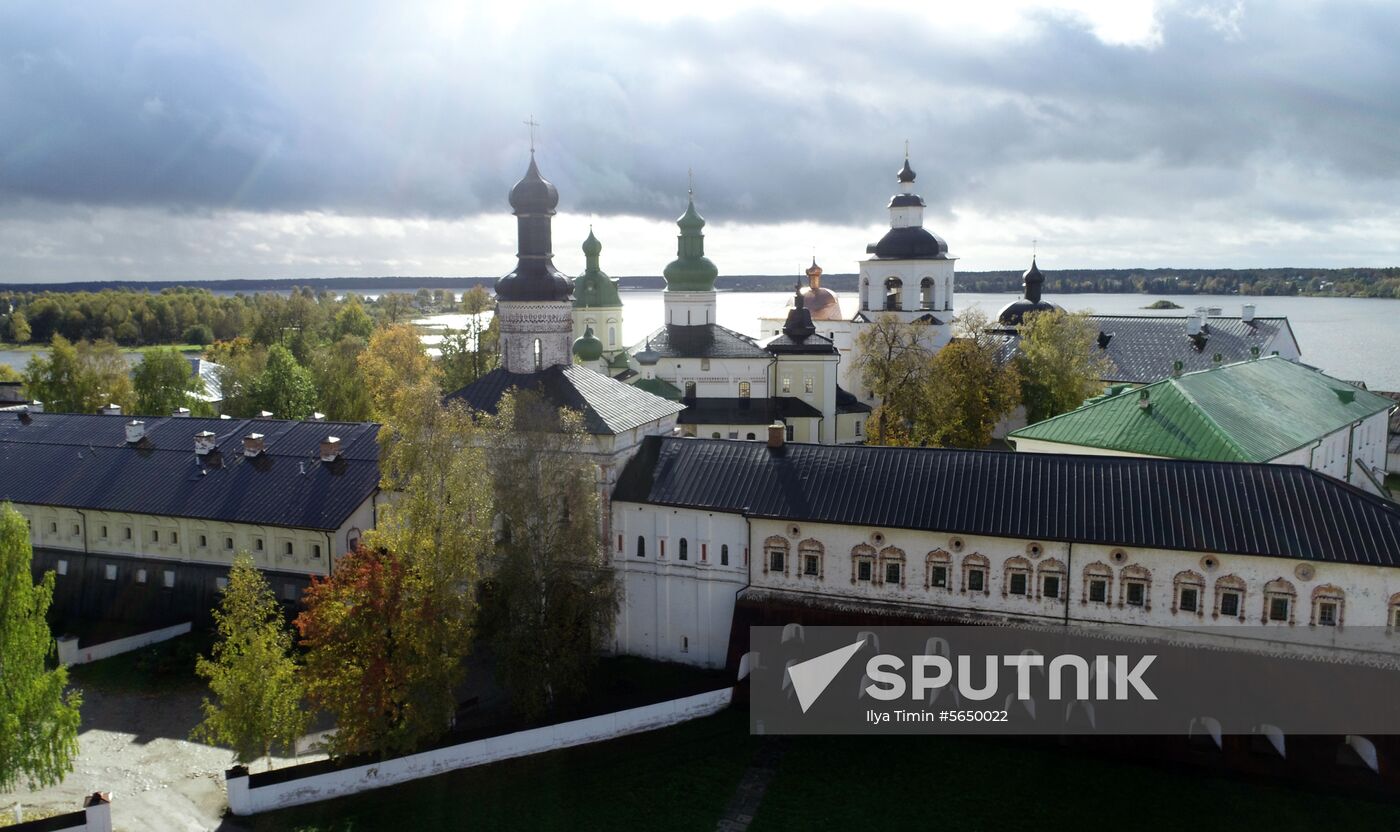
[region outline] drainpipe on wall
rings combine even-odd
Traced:
[[[1064,604],[1064,625],[1069,626],[1070,612],[1069,590],[1073,572],[1072,561],[1073,541],[1070,541],[1067,546],[1066,573],[1066,585],[1063,590]]]
[[[88,528],[84,512],[80,509],[74,509],[79,515],[82,520],[82,530],[83,550],[85,555],[89,554],[88,535]]]

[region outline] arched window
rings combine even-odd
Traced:
[[[1031,571],[1032,567],[1030,561],[1024,557],[1016,556],[1007,559],[1004,564],[1004,577],[1002,591],[1003,598],[1013,595],[1029,598],[1032,594],[1030,583]]]
[[[727,544],[723,544],[721,547],[720,560],[720,565],[725,566],[729,565],[729,548]]]
[[[1140,565],[1130,565],[1123,568],[1120,573],[1120,580],[1119,607],[1130,606],[1150,610],[1151,606],[1150,594],[1151,574],[1150,570]]]
[[[885,292],[885,297],[884,310],[900,310],[903,308],[902,303],[902,280],[896,276],[891,276],[886,278],[884,282]]]
[[[1281,577],[1264,584],[1264,605],[1261,623],[1268,624],[1294,624],[1296,617],[1296,591],[1292,583]]]
[[[989,585],[989,559],[975,552],[964,557],[962,564],[962,592],[966,592],[988,595],[990,590]]]
[[[1387,613],[1387,632],[1393,632],[1400,629],[1400,593],[1396,593],[1390,596]]]
[[[1246,586],[1244,580],[1234,575],[1227,575],[1216,579],[1213,606],[1213,617],[1237,618],[1240,622],[1244,620],[1245,615],[1244,608]]]
[[[354,552],[359,546],[360,539],[362,534],[358,528],[351,528],[346,535],[346,552]],[[225,548],[232,549],[233,547],[232,538],[227,538]]]
[[[950,589],[951,556],[946,550],[938,549],[927,553],[925,557],[925,589],[935,589],[946,590]]]
[[[756,435],[754,433],[750,432],[746,434],[746,439],[749,440],[754,440],[756,439]]]
[[[745,399],[750,398],[751,394],[751,383],[748,381],[740,381],[738,385],[738,393],[739,397]]]
[[[1173,579],[1173,595],[1172,612],[1191,614],[1199,617],[1203,616],[1205,581],[1203,576],[1191,570],[1183,570],[1175,575]]]
[[[679,560],[685,561],[688,560],[688,543],[687,539],[682,537],[679,542],[678,555]]]
[[[934,289],[935,284],[932,277],[924,277],[920,283],[920,293],[921,307],[924,309],[934,309],[935,294]]]
[[[1083,573],[1083,589],[1081,599],[1081,604],[1093,603],[1102,604],[1111,604],[1111,586],[1113,574],[1111,567],[1101,562],[1094,562],[1085,567]]]
[[[891,585],[902,588],[906,585],[905,552],[897,547],[889,546],[879,552],[880,568],[879,572],[880,582],[885,585]]]
[[[1036,587],[1039,599],[1059,600],[1065,596],[1065,584],[1066,568],[1063,563],[1052,558],[1048,558],[1038,563]]]
[[[810,538],[800,542],[798,546],[799,562],[799,577],[812,578],[818,580],[824,580],[824,546],[818,541]]]
[[[722,438],[720,432],[713,432],[711,438],[714,439],[718,439]]]
[[[543,366],[542,344],[540,339],[535,339],[533,344],[534,356],[534,364],[537,371],[542,370]]]
[[[1343,590],[1335,585],[1328,584],[1315,587],[1311,594],[1312,608],[1310,624],[1314,626],[1330,626],[1339,627],[1343,626],[1343,620],[1345,599]]]
[[[851,583],[855,584],[859,582],[870,583],[875,582],[877,552],[873,547],[866,544],[859,544],[852,548],[851,559]]]
[[[284,554],[287,556],[292,556],[294,553],[293,542],[286,542],[284,545]]]
[[[608,331],[608,336],[609,346],[612,347],[617,344],[616,326],[609,326]]]
[[[780,536],[775,535],[767,538],[764,544],[765,555],[764,560],[764,574],[780,574],[786,578],[788,571],[788,557],[789,545],[787,540]]]
[[[862,310],[869,310],[869,282],[868,278],[863,278],[860,295],[861,296]]]
[[[639,535],[637,538],[636,552],[636,556],[643,559],[646,555],[645,537]]]
[[[684,384],[684,397],[687,399],[692,399],[696,398],[696,383],[693,381],[686,381]]]

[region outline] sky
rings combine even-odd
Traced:
[[[658,274],[675,253],[675,228],[692,174],[697,207],[707,219],[707,252],[725,274],[795,274],[815,256],[829,272],[852,272],[882,231],[907,140],[928,227],[947,240],[961,270],[1025,269],[1034,245],[1045,268],[1392,266],[1400,261],[1400,3],[987,0],[970,2],[605,2],[575,3],[145,2],[61,3],[0,1],[0,283],[132,279],[175,280],[397,275],[501,276],[514,266],[515,234],[506,194],[528,165],[533,117],[538,165],[562,194],[554,228],[556,264],[568,274],[582,271],[581,243],[591,225],[603,244],[603,268],[614,275]]]

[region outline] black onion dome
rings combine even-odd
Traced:
[[[908,158],[906,156],[903,166],[897,175],[898,181],[902,183],[911,183],[915,181],[916,174],[910,166]]]
[[[1023,273],[1023,297],[1009,303],[998,313],[998,322],[1007,325],[1019,325],[1023,322],[1025,315],[1036,312],[1057,310],[1058,306],[1042,299],[1042,288],[1044,277],[1033,258],[1032,266]]]
[[[554,214],[559,199],[556,187],[541,176],[532,153],[527,173],[511,190],[509,200],[515,214],[538,213]]]
[[[890,228],[878,243],[867,246],[867,253],[873,254],[876,259],[903,260],[928,259],[947,259],[948,247],[946,242],[923,227],[917,226]]]

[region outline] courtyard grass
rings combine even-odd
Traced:
[[[195,657],[200,654],[208,654],[212,641],[212,634],[196,631],[128,653],[86,664],[69,667],[69,684],[74,687],[95,689],[110,692],[131,692],[153,694],[200,688],[204,684],[195,673]]]
[[[1400,827],[1400,806],[1280,785],[1261,784],[1202,771],[1119,761],[1075,751],[967,737],[853,737],[778,737],[784,752],[751,829],[755,832],[826,829],[1046,830],[1249,830],[1384,829]],[[748,734],[746,710],[734,708],[718,715],[646,734],[463,771],[343,799],[234,821],[238,828],[267,832],[359,832],[378,829],[713,830],[762,740]]]

